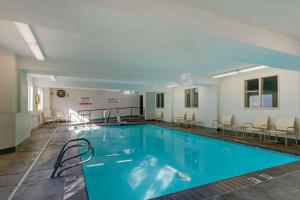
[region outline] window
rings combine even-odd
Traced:
[[[197,108],[198,106],[198,89],[196,88],[192,88],[194,89],[186,89],[185,92],[185,107],[188,108]]]
[[[277,108],[278,106],[278,77],[276,76],[271,76],[273,77],[268,77],[262,78],[262,107],[265,108]]]
[[[164,108],[164,93],[160,93],[156,94],[156,107],[159,108]]]
[[[247,80],[246,83],[246,90],[245,107],[250,108],[259,108],[260,101],[259,100],[259,79],[254,79],[250,80]]]
[[[28,111],[33,111],[33,85],[30,83],[28,83]]]
[[[245,83],[245,107],[248,108],[278,108],[278,76],[272,76],[270,77],[263,77],[259,79],[246,80]]]
[[[43,110],[43,92],[41,88],[39,88],[37,92],[38,99],[37,103],[38,102],[37,106],[38,110]]]

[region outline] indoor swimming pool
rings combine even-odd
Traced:
[[[132,125],[128,126],[102,126],[92,130],[81,131],[77,137],[83,137],[90,140],[95,150],[95,155],[92,160],[84,164],[83,168],[89,199],[94,200],[100,199],[111,200],[129,199],[133,200],[148,199],[176,192],[244,174],[288,163],[299,160],[299,157],[291,155],[221,140],[203,136],[195,135],[186,132],[174,130],[152,125]]]

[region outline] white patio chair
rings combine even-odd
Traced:
[[[225,128],[229,128],[233,131],[231,132],[235,131],[233,129],[233,115],[229,114],[230,115],[223,115],[220,122],[219,120],[214,120],[213,123],[213,127],[219,128],[222,129],[224,135],[225,132]]]
[[[277,142],[277,136],[280,135],[285,135],[285,146],[287,146],[287,135],[290,134],[295,134],[295,142],[297,146],[298,140],[297,134],[295,130],[295,121],[296,121],[295,117],[280,117],[277,121],[275,126],[271,126],[269,132],[269,136],[271,135],[275,135]]]
[[[243,131],[243,137],[245,137],[245,133],[252,132],[253,136],[256,132],[257,133],[260,135],[260,141],[263,133],[265,135],[266,130],[268,129],[269,121],[269,116],[255,116],[252,121],[251,123],[245,123],[240,127]]]

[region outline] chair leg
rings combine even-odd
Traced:
[[[287,134],[285,134],[285,146],[287,146]]]
[[[296,141],[295,142],[297,146],[298,144],[298,138],[297,133],[295,135]]]
[[[259,131],[260,139],[260,143],[262,138],[262,133],[260,132]]]

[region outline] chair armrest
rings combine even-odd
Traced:
[[[295,127],[287,127],[286,129],[286,133],[290,132],[289,129],[292,129],[292,133],[296,132],[295,131]]]
[[[260,129],[267,130],[268,126],[267,124],[264,124],[259,127],[262,128]]]
[[[250,127],[254,128],[253,127],[253,124],[251,123],[244,123],[242,124],[245,128]]]
[[[232,122],[230,121],[225,121],[224,120],[223,125],[231,126],[232,124]]]

